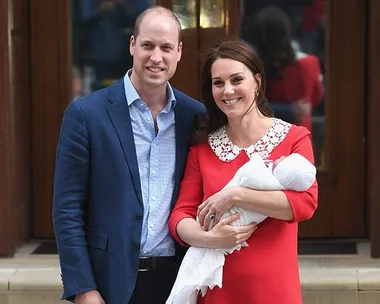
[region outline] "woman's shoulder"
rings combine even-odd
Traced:
[[[300,126],[293,124],[292,123],[287,137],[292,140],[298,140],[301,138],[312,135],[311,134],[311,133],[306,127]]]
[[[196,153],[200,155],[205,155],[204,152],[211,150],[207,138],[206,140],[196,143],[190,146],[190,153]]]

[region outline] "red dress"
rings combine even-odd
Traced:
[[[267,77],[266,94],[269,101],[281,103],[291,104],[300,99],[305,99],[305,101],[313,106],[317,105],[322,101],[323,93],[323,84],[322,86],[320,67],[318,58],[312,55],[308,55],[298,52],[296,60],[285,67],[282,73],[283,77]],[[311,131],[312,129],[311,114],[302,121],[297,122],[297,124],[305,127]]]
[[[247,242],[249,246],[226,256],[223,277],[223,286],[220,290],[217,286],[213,290],[209,290],[203,299],[200,295],[197,303],[206,304],[230,304],[234,303],[245,304],[302,304],[298,266],[297,243],[298,221],[309,219],[313,214],[317,206],[318,185],[316,181],[307,192],[284,191],[293,209],[295,219],[291,222],[270,218],[262,222]],[[169,220],[169,227],[172,234],[177,241],[186,246],[177,235],[176,228],[178,222],[184,218],[195,218],[198,205],[224,187],[234,175],[238,168],[248,161],[250,153],[259,153],[263,156],[268,155],[271,160],[297,152],[312,162],[314,161],[309,131],[303,127],[293,126],[275,118],[273,126],[261,140],[250,148],[244,150],[234,146],[229,140],[223,128],[211,135],[208,142],[192,147],[189,154],[185,172],[177,202]]]

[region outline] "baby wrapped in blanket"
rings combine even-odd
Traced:
[[[253,154],[250,160],[237,171],[232,179],[223,189],[230,187],[239,186],[259,190],[291,190],[299,192],[306,191],[314,183],[316,174],[316,168],[305,158],[299,154],[294,153],[267,166],[259,154]],[[176,280],[166,304],[196,304],[199,290],[205,296],[208,288],[212,289],[216,286],[222,287],[223,266],[225,261],[225,254],[230,254],[234,251],[248,245],[245,242],[232,248],[224,249],[210,249],[206,248],[190,247],[185,256],[180,267]],[[239,207],[234,206],[222,216],[222,219],[226,218],[235,213],[239,213],[240,217],[231,224],[236,226],[247,225],[254,222],[258,224],[267,218],[267,216],[253,212],[245,210]]]

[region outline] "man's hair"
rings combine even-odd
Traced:
[[[133,35],[136,39],[139,33],[140,27],[140,26],[144,18],[148,15],[152,13],[161,14],[165,15],[171,18],[177,23],[178,29],[178,38],[179,44],[182,40],[182,30],[180,21],[176,14],[172,11],[171,10],[161,6],[155,6],[147,9],[138,16],[135,22],[133,34]]]

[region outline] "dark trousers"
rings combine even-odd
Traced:
[[[154,261],[140,260],[138,276],[135,288],[131,298],[129,304],[165,304],[166,301],[170,293],[175,281],[179,267],[174,258],[158,258]]]

